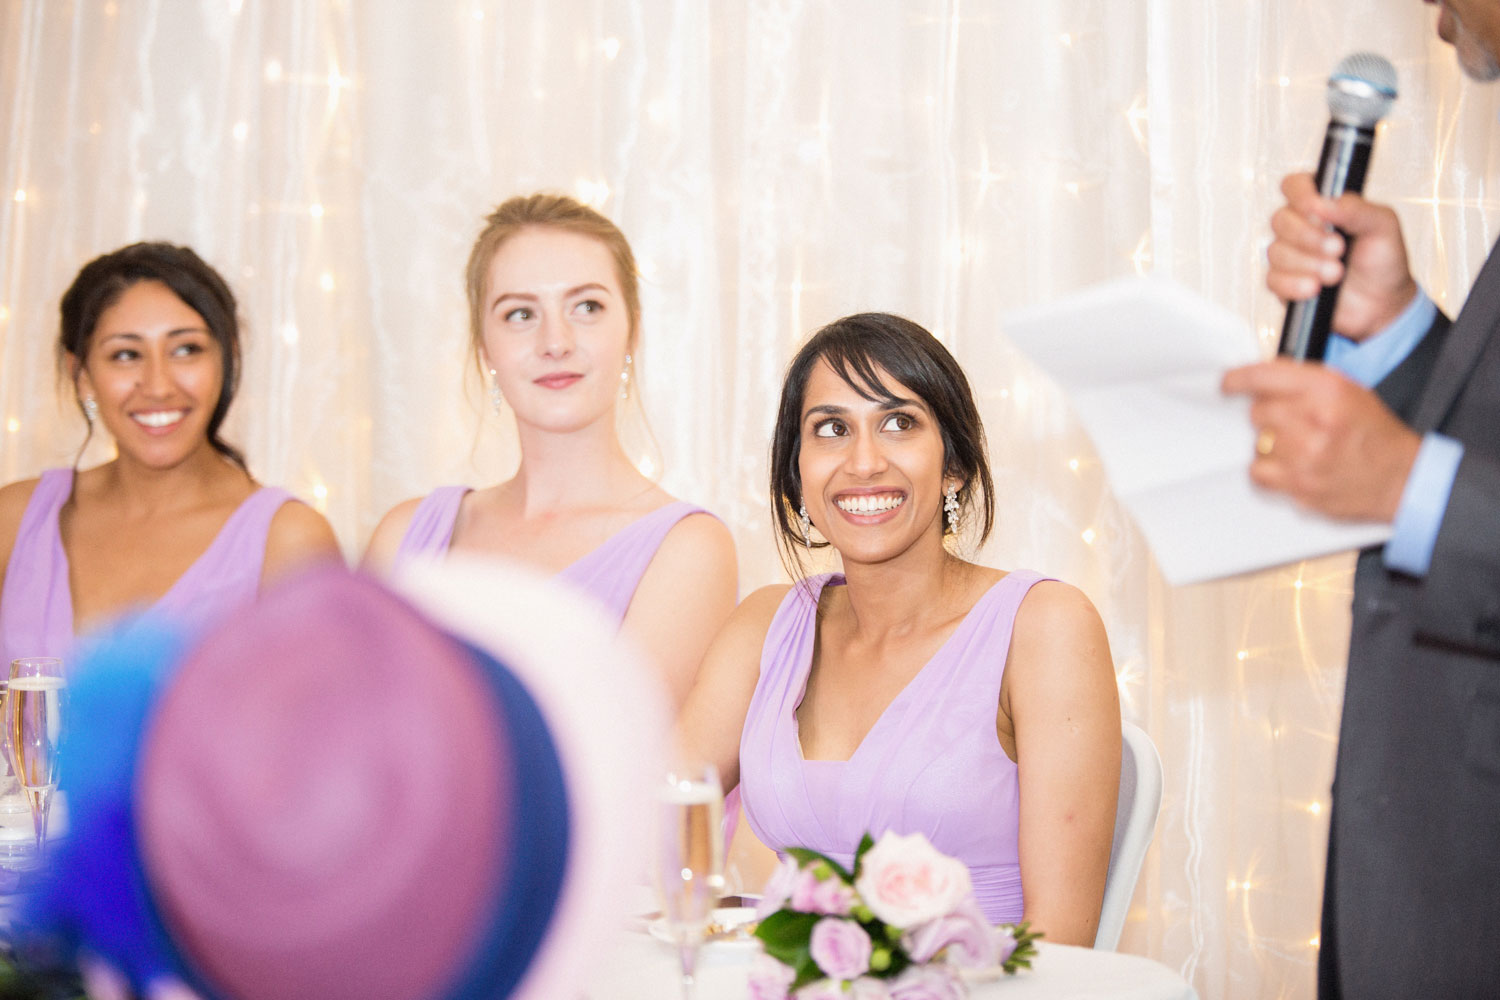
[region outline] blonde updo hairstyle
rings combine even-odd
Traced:
[[[537,193],[510,198],[497,207],[488,217],[472,248],[467,267],[466,280],[471,326],[471,346],[476,364],[484,375],[481,355],[489,269],[492,261],[508,239],[528,229],[549,228],[589,237],[598,241],[610,252],[629,318],[628,348],[633,354],[637,349],[641,312],[637,265],[629,244],[621,230],[601,213],[569,196],[555,193]]]

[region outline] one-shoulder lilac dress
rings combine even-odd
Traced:
[[[606,608],[617,622],[623,621],[637,587],[666,536],[676,524],[689,515],[709,512],[690,503],[677,501],[649,512],[616,533],[595,549],[562,570],[558,576],[590,595]],[[411,559],[440,557],[449,550],[461,502],[470,489],[462,485],[441,487],[424,498],[418,506],[397,549],[393,562],[398,566]]]
[[[74,469],[58,468],[43,472],[22,516],[8,565],[0,602],[0,663],[24,656],[55,656],[67,659],[75,640],[69,564],[61,539],[59,512],[73,492]],[[192,628],[204,626],[225,612],[253,600],[258,591],[270,523],[278,509],[293,496],[280,488],[261,487],[234,510],[206,550],[150,608]]]
[[[945,643],[891,702],[847,762],[803,759],[795,713],[805,693],[816,635],[818,600],[825,586],[842,584],[838,575],[816,576],[790,590],[772,621],[763,648],[759,679],[747,713],[740,746],[740,786],[745,816],[762,843],[775,848],[808,847],[849,865],[862,834],[922,832],[941,851],[968,864],[979,906],[993,923],[1019,922],[1024,912],[1018,850],[1018,768],[1001,747],[995,728],[999,696],[1016,610],[1033,584],[1045,578],[1031,571],[1013,571],[984,593]]]

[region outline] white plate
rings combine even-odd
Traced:
[[[757,946],[759,940],[753,937],[748,926],[755,921],[755,909],[747,907],[716,908],[710,917],[711,931],[719,932],[704,943],[703,948],[718,951],[753,951]],[[646,930],[658,940],[668,944],[676,944],[664,918],[659,917],[649,922]],[[732,928],[733,933],[725,933]]]

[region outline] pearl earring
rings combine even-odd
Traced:
[[[621,384],[618,397],[622,400],[628,399],[629,395],[630,373],[633,360],[631,354],[626,353],[624,360],[624,365],[620,374]]]
[[[497,374],[494,368],[489,368],[490,384],[488,391],[490,402],[493,409],[496,413],[501,412],[503,406],[504,398],[497,380]]]
[[[811,523],[804,503],[799,506],[798,516],[800,528],[806,547],[812,549],[811,528]]]
[[[92,424],[98,420],[99,410],[96,399],[92,396],[86,396],[81,399],[81,404],[88,422]]]
[[[950,484],[946,489],[944,495],[944,510],[948,523],[949,530],[954,533],[958,533],[960,518],[960,508],[957,496],[957,487]]]

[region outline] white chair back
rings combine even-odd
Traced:
[[[1140,728],[1126,721],[1122,725],[1123,744],[1117,814],[1102,906],[1094,948],[1113,951],[1118,945],[1146,851],[1153,837],[1161,799],[1163,775],[1159,754],[1149,736]]]

